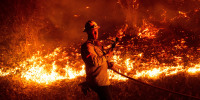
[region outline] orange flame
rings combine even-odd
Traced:
[[[66,53],[62,52],[61,53],[61,48],[56,48],[53,52],[44,56],[41,56],[40,52],[39,52],[31,57],[22,62],[19,66],[14,68],[15,69],[9,69],[7,70],[3,68],[0,69],[0,76],[4,76],[11,75],[19,74],[19,70],[21,71],[20,74],[22,79],[23,79],[29,83],[34,82],[41,84],[50,84],[59,80],[68,79],[66,80],[74,79],[80,76],[85,76],[85,66],[82,61],[79,66],[79,70],[73,66],[76,64],[74,64],[70,65],[69,58],[70,57],[62,56]],[[126,58],[128,59],[124,60],[118,55],[114,55],[113,58],[113,62],[115,62],[115,69],[120,69],[117,71],[124,73],[124,74],[137,79],[140,78],[145,78],[157,79],[164,76],[166,77],[167,76],[176,74],[180,72],[183,72],[191,74],[196,74],[200,72],[200,64],[197,64],[192,67],[188,68],[181,65],[173,66],[169,66],[161,65],[159,66],[146,64],[146,67],[141,70],[138,70],[141,68],[136,68],[137,64],[136,61],[130,59],[132,58]],[[129,79],[126,78],[121,76],[115,73],[111,70],[108,70],[110,79],[121,81],[125,81]],[[63,66],[62,66],[56,63],[60,61],[62,61]],[[136,56],[141,57],[142,53],[140,53]],[[81,54],[76,54],[77,57]],[[175,57],[178,58],[179,60],[179,57]],[[123,72],[121,70],[122,68]]]
[[[156,33],[160,30],[154,26],[154,25],[150,23],[145,20],[143,20],[143,26],[140,28],[139,29],[138,36],[141,38],[147,37],[150,38],[155,38]]]

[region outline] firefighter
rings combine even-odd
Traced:
[[[102,47],[98,41],[98,29],[100,28],[95,21],[88,21],[87,23],[86,21],[84,32],[86,32],[88,36],[88,40],[81,46],[81,54],[82,58],[85,63],[86,67],[86,82],[89,87],[98,94],[100,100],[111,100],[112,98],[111,99],[110,86],[110,82],[108,76],[107,69],[113,66],[113,63],[110,63],[109,60],[112,56],[113,55],[113,51],[111,50],[108,51],[108,53],[104,53],[102,49]]]

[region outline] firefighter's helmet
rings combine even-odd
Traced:
[[[95,21],[89,21],[87,22],[86,22],[84,31],[82,32],[87,32],[88,30],[93,29],[100,28]]]

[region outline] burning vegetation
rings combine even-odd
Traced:
[[[195,96],[200,98],[199,86],[200,60],[200,9],[200,1],[196,0],[155,0],[151,1],[147,0],[113,0],[107,1],[97,0],[93,1],[82,0],[74,1],[66,0],[57,1],[51,0],[48,2],[36,0],[35,1],[19,0],[2,0],[0,4],[1,6],[0,15],[0,31],[1,35],[0,46],[0,85],[0,93],[1,99],[36,99],[51,99],[94,99],[96,95],[92,92],[84,96],[78,84],[85,81],[85,66],[80,54],[80,46],[86,39],[86,34],[82,34],[84,24],[87,20],[92,19],[99,21],[101,27],[100,35],[101,41],[106,49],[110,47],[116,34],[123,24],[128,24],[129,26],[123,37],[116,46],[114,50],[115,54],[112,59],[115,64],[114,69],[128,76],[146,83],[158,86],[179,92]],[[117,74],[111,70],[108,70],[110,79],[112,83],[113,99],[128,99],[132,98],[139,99],[186,99],[183,97],[171,94],[135,83],[124,77]],[[107,12],[101,9],[105,8]],[[101,34],[102,31],[106,33]]]

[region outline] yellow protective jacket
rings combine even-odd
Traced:
[[[95,42],[92,40],[87,40],[81,47],[81,54],[82,58],[85,63],[86,67],[86,81],[89,85],[96,86],[105,86],[110,85],[110,84],[107,71],[108,67],[107,61],[109,58],[110,57],[106,56],[98,45],[95,45]]]

